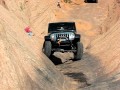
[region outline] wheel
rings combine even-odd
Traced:
[[[52,51],[52,45],[50,41],[45,41],[44,46],[44,50],[43,51],[46,56],[49,57],[50,57],[52,53],[51,49]]]
[[[73,61],[80,60],[81,60],[81,59],[83,55],[83,44],[81,42],[77,42],[76,47],[77,51],[74,53],[74,57]]]
[[[55,54],[54,53],[54,51],[51,51],[51,55]]]

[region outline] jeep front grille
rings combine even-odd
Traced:
[[[69,38],[69,34],[65,34],[63,33],[61,34],[56,34],[56,38],[65,37]]]

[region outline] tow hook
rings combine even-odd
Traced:
[[[61,40],[60,38],[57,43],[59,44],[60,47]]]

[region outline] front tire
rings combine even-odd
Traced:
[[[48,57],[50,57],[52,53],[51,51],[52,49],[52,45],[50,41],[45,41],[44,46],[44,54]]]
[[[81,42],[77,42],[76,47],[77,50],[74,54],[74,60],[73,61],[81,60],[81,59],[83,55],[83,44]]]

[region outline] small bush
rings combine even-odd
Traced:
[[[71,0],[64,0],[65,3],[71,3]]]

